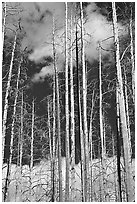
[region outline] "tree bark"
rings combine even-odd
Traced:
[[[20,136],[20,143],[19,141],[20,145],[20,159],[19,164],[21,170],[22,168],[22,164],[23,150],[23,125],[24,121],[23,112],[24,106],[23,105],[24,101],[23,94],[23,89],[22,91],[22,97],[21,110],[21,123]]]
[[[59,202],[62,202],[63,200],[62,182],[62,175],[61,160],[61,141],[60,126],[60,109],[59,94],[59,86],[58,75],[58,71],[56,63],[56,55],[55,40],[55,32],[54,17],[53,18],[53,36],[52,34],[53,38],[53,53],[54,63],[53,67],[54,65],[55,75],[55,88],[56,92],[57,104],[57,127],[58,143],[58,165],[59,181]]]
[[[65,186],[66,184],[65,191],[65,201],[68,202],[69,200],[70,183],[69,181],[70,177],[70,173],[69,156],[69,106],[68,95],[69,97],[68,88],[68,41],[67,43],[68,39],[68,33],[67,35],[68,29],[68,13],[67,2],[65,2],[65,107],[66,123],[66,136],[65,141],[66,153],[66,181]]]
[[[22,182],[22,166],[23,152],[23,133],[24,119],[24,102],[23,91],[22,89],[22,93],[21,106],[21,117],[20,115],[21,119],[21,125],[20,129],[19,144],[19,160],[20,174],[20,183],[19,188],[20,200],[22,200],[22,184],[21,186]]]
[[[128,86],[127,81],[127,79],[125,67],[124,68],[124,81],[125,85],[124,89],[125,101],[126,117],[127,119],[127,127],[129,138],[130,144],[128,145],[131,145],[131,138],[130,123],[129,111],[128,98],[127,84]],[[130,147],[130,153],[132,157],[132,147]]]
[[[118,183],[118,201],[122,202],[122,196],[121,181],[121,175],[120,160],[121,145],[120,136],[120,119],[119,106],[118,91],[118,87],[117,87],[116,88],[116,103],[117,119],[116,123],[117,125],[117,167]],[[117,86],[117,83],[116,85]]]
[[[32,191],[33,193],[32,188],[32,175],[33,167],[34,153],[34,130],[35,116],[35,104],[34,99],[33,97],[32,106],[32,115],[31,130],[31,144],[30,149],[31,147],[30,152],[31,150],[30,161],[30,179],[29,177],[30,181],[30,188],[29,186],[30,190],[29,188],[30,192],[30,202],[34,201],[33,200],[33,195]]]
[[[131,56],[132,70],[132,85],[133,99],[134,104],[135,102],[135,70],[134,55],[133,40],[133,32],[132,25],[133,27],[132,16],[132,11],[133,13],[132,8],[132,4],[131,6],[131,10],[130,23],[129,27],[130,31],[130,45],[131,43],[130,50]]]
[[[76,200],[74,199],[75,193],[74,195],[75,191],[75,120],[74,116],[75,118],[74,109],[74,89],[73,85],[74,87],[73,76],[73,52],[72,48],[73,50],[72,37],[72,11],[71,9],[71,14],[70,31],[70,89],[71,105],[71,200],[72,202]]]
[[[89,135],[89,142],[90,156],[90,169],[89,173],[90,183],[90,201],[92,202],[93,193],[93,189],[91,188],[93,188],[92,184],[93,180],[92,175],[92,157],[93,159],[92,150],[93,152],[92,145],[93,142],[92,137],[93,128],[92,124],[93,116],[93,112],[95,101],[94,102],[95,98],[95,91],[93,87],[92,100],[91,107],[90,120]]]
[[[51,193],[52,191],[51,197],[51,201],[54,202],[54,169],[52,168],[54,168],[53,164],[54,166],[53,159],[53,150],[52,141],[51,128],[51,124],[50,109],[50,97],[48,97],[47,105],[48,113],[48,129],[49,135],[48,133],[49,137],[49,145],[50,153],[49,151],[50,157],[50,164],[51,178]]]
[[[55,74],[53,77],[53,132],[52,136],[53,134],[52,140],[53,138],[53,173],[52,188],[52,202],[56,201],[56,187],[55,183],[56,177],[55,171],[56,173],[55,166],[55,160],[57,155],[56,154],[56,97],[55,93],[56,95],[55,90],[56,92],[55,87],[56,89],[55,84]]]
[[[89,200],[89,157],[88,140],[88,136],[87,119],[87,91],[86,76],[85,59],[84,41],[84,35],[83,18],[83,11],[82,2],[80,2],[80,13],[81,29],[81,57],[82,69],[83,79],[82,77],[83,83],[83,88],[82,86],[83,92],[83,123],[84,123],[83,125],[85,145],[85,169],[84,173],[85,179],[85,202],[88,202]]]
[[[16,115],[17,103],[19,88],[19,82],[20,78],[21,66],[23,59],[22,55],[21,58],[18,68],[18,74],[17,78],[16,87],[15,97],[13,111],[13,119],[11,127],[11,134],[10,149],[9,163],[10,167],[12,162],[13,146],[14,134],[15,123]]]
[[[76,21],[76,33],[75,31],[76,37],[76,62],[77,78],[77,103],[78,109],[77,107],[78,115],[78,132],[80,143],[80,152],[81,168],[81,193],[82,201],[83,203],[85,198],[84,193],[84,181],[83,172],[84,166],[83,168],[84,162],[83,164],[84,160],[84,149],[83,136],[82,121],[81,104],[80,99],[81,101],[80,94],[81,96],[80,91],[80,85],[79,76],[80,78],[79,71],[79,66],[78,49],[78,32],[77,23],[77,19],[75,19]],[[76,156],[78,153],[77,148],[75,148],[76,152]],[[76,8],[77,10],[77,7]],[[76,139],[75,140],[76,142]]]
[[[4,45],[4,41],[5,33],[6,21],[7,7],[6,2],[2,3],[4,4],[4,9],[3,7],[4,11],[4,15],[3,13],[4,17],[3,18],[2,31],[2,35],[3,47]]]
[[[80,90],[80,82],[79,84],[79,115],[80,119],[79,117],[80,123],[80,139],[81,155],[81,190],[82,202],[85,202],[85,177],[84,173],[85,169],[85,150],[84,139],[84,135],[82,125],[82,117],[81,104],[81,100],[80,95],[81,97]]]
[[[3,119],[2,134],[2,157],[4,162],[4,156],[5,142],[6,130],[7,116],[8,110],[8,106],[9,98],[8,100],[9,95],[10,85],[11,84],[12,72],[14,57],[16,45],[17,37],[17,33],[15,33],[13,48],[12,53],[10,65],[8,79],[6,90],[4,105]]]
[[[30,170],[32,171],[33,166],[34,152],[33,154],[34,146],[34,124],[35,120],[34,122],[35,118],[34,120],[35,114],[34,116],[35,112],[35,104],[34,99],[33,97],[32,106],[32,119],[31,134],[31,153],[30,157],[31,155],[30,160]]]
[[[101,45],[99,42],[99,88],[100,92],[99,94],[100,98],[99,103],[100,115],[99,113],[100,123],[100,130],[101,146],[101,153],[102,151],[101,158],[102,170],[102,174],[100,176],[102,177],[101,180],[102,183],[101,184],[102,190],[101,188],[101,193],[102,201],[105,201],[105,192],[104,177],[104,172],[105,174],[104,169],[105,165],[104,150],[104,140],[103,125],[103,115],[102,111],[103,113],[102,104],[102,68],[101,53]]]

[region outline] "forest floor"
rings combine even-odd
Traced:
[[[22,174],[18,166],[13,164],[11,168],[11,175],[7,199],[6,201],[9,202],[51,202],[51,181],[50,160],[41,161],[38,165],[34,166],[31,172],[29,166],[25,165],[22,168]],[[103,194],[104,196],[104,201],[109,202],[118,202],[118,193],[117,172],[117,168],[116,157],[105,158],[105,166],[103,171],[101,164],[100,159],[96,159],[92,161],[92,202],[100,202]],[[81,173],[80,163],[77,165],[75,165],[75,187],[74,191],[73,202],[82,202],[81,193],[81,181],[80,177]],[[123,201],[126,201],[125,187],[124,176],[124,169],[123,160],[121,157],[121,166],[122,188],[122,197]],[[63,192],[65,192],[65,158],[62,158],[62,166],[63,188]],[[7,169],[7,164],[4,164],[3,167],[2,183],[3,191],[4,193],[4,188]],[[55,183],[56,191],[55,198],[58,202],[58,180],[57,176],[56,177]],[[135,179],[135,161],[133,158],[132,163],[132,175]],[[57,164],[56,169],[55,175],[59,174],[57,174]],[[102,178],[104,184],[102,187]],[[134,188],[135,190],[135,183],[133,183]]]

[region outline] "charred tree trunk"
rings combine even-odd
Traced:
[[[82,91],[83,93],[83,125],[84,134],[85,146],[85,166],[84,170],[85,184],[85,202],[88,202],[89,200],[89,160],[88,137],[87,119],[87,90],[86,75],[85,58],[84,38],[84,34],[83,19],[83,11],[82,2],[80,2],[80,12],[81,28],[81,57],[82,69],[83,79],[82,77],[83,83]]]
[[[32,185],[32,173],[33,169],[34,155],[34,129],[35,115],[35,104],[34,99],[33,97],[32,106],[32,115],[31,130],[31,144],[30,149],[31,147],[30,152],[31,150],[30,161],[30,179],[29,177],[30,181],[30,188],[29,186],[30,190],[29,188],[30,192],[30,202],[34,201],[33,200],[33,196]]]
[[[3,47],[4,45],[4,40],[5,34],[6,20],[7,10],[7,6],[6,2],[2,3],[4,4],[3,9],[3,14],[4,12],[3,17],[2,31],[2,35]]]
[[[117,117],[117,122],[116,120],[117,128],[117,167],[118,183],[118,201],[121,202],[122,202],[122,196],[121,181],[121,175],[120,160],[121,145],[120,134],[120,121],[119,106],[118,93],[118,89],[116,86],[116,101]]]
[[[62,182],[62,175],[61,160],[61,141],[60,126],[60,109],[59,94],[59,84],[58,75],[58,71],[56,63],[56,55],[55,40],[55,31],[54,16],[53,19],[53,53],[54,63],[53,67],[54,65],[55,75],[55,88],[56,92],[57,104],[57,127],[58,143],[58,165],[59,181],[59,202],[62,202],[63,200]]]
[[[8,110],[8,106],[9,98],[8,100],[9,95],[10,85],[11,84],[12,72],[14,57],[16,45],[17,37],[17,33],[15,33],[13,48],[12,53],[10,65],[8,79],[6,90],[4,105],[3,119],[2,134],[2,158],[4,162],[4,154],[5,144],[6,130],[7,116]]]
[[[68,202],[69,200],[70,182],[69,184],[70,174],[69,155],[69,151],[70,153],[69,148],[69,106],[68,95],[69,97],[68,88],[68,41],[67,43],[68,39],[68,33],[67,35],[68,29],[68,14],[67,1],[65,4],[65,28],[66,26],[65,31],[65,107],[66,123],[66,136],[65,140],[66,156],[66,181],[65,186],[66,184],[65,189],[65,201]]]
[[[133,13],[132,9],[132,5],[131,6],[131,10],[130,23],[129,27],[130,31],[130,45],[131,43],[130,52],[131,56],[132,70],[132,85],[133,99],[134,104],[135,102],[135,67],[134,58],[134,54],[133,39],[133,27],[132,29],[133,24],[132,20],[133,16],[132,13]],[[132,2],[130,3],[132,4]]]
[[[52,146],[53,142],[51,132],[51,122],[50,111],[51,113],[50,108],[50,97],[48,97],[47,105],[48,107],[47,106],[48,112],[48,129],[49,135],[48,133],[49,137],[49,143],[50,157],[50,164],[51,178],[51,193],[52,191],[51,197],[51,201],[54,202],[54,168],[53,164],[54,166],[53,159],[53,144]]]
[[[104,140],[103,125],[103,118],[102,107],[103,109],[102,104],[102,68],[101,53],[101,45],[99,42],[99,88],[100,92],[99,94],[100,98],[99,103],[100,114],[99,112],[100,122],[100,130],[101,146],[101,153],[102,151],[101,157],[102,171],[102,175],[99,176],[103,177],[101,179],[102,184],[101,182],[101,193],[102,201],[104,201],[105,197],[105,192],[104,177],[104,172],[105,174],[104,169],[105,165],[104,150]]]
[[[93,116],[93,112],[95,101],[94,102],[95,98],[95,91],[93,88],[92,101],[91,107],[90,120],[89,135],[89,142],[90,156],[90,170],[89,174],[90,182],[90,201],[92,202],[93,193],[93,189],[91,188],[93,188],[92,184],[93,180],[92,175],[92,157],[93,159],[92,150],[92,142],[93,144],[92,135],[93,129],[92,124]]]
[[[80,95],[80,85],[79,76],[80,78],[79,71],[79,66],[78,49],[78,35],[77,20],[76,21],[76,34],[75,32],[76,36],[76,63],[77,79],[77,103],[78,109],[77,107],[78,115],[78,134],[80,142],[80,152],[81,168],[81,192],[82,202],[84,202],[84,183],[83,178],[84,180],[83,173],[83,163],[84,153],[84,149],[83,145],[84,145],[83,141],[83,137],[82,122],[81,108]],[[80,154],[79,153],[77,149],[77,147],[75,147],[76,155]],[[76,139],[75,140],[77,143]]]
[[[20,160],[19,162],[20,170],[22,168],[22,164],[23,150],[23,128],[24,118],[23,114],[24,110],[23,112],[24,106],[23,105],[24,101],[23,94],[23,89],[22,92],[22,96],[21,111],[21,123],[20,136],[19,140],[21,140],[19,142],[20,146],[19,150],[20,148],[20,157],[19,155]]]
[[[74,87],[73,76],[73,49],[72,38],[73,40],[72,35],[72,11],[71,9],[71,14],[70,31],[70,89],[71,105],[71,201],[73,202],[75,198],[74,199],[75,191],[75,122],[74,105],[74,89],[73,85]]]

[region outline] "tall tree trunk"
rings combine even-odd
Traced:
[[[19,141],[20,145],[20,157],[19,157],[20,159],[19,164],[21,170],[22,168],[22,164],[23,150],[23,124],[24,120],[23,115],[23,109],[24,109],[23,105],[24,101],[23,94],[23,89],[22,92],[22,97],[21,110],[21,122],[20,135],[20,143]]]
[[[65,191],[65,201],[68,202],[69,200],[70,183],[69,182],[70,177],[70,173],[69,156],[69,106],[68,95],[69,97],[68,88],[68,41],[67,43],[68,39],[68,33],[67,35],[68,29],[68,13],[67,2],[65,2],[65,106],[66,122],[66,136],[65,141],[66,153],[66,181],[65,186],[66,184]]]
[[[86,76],[85,59],[84,41],[84,35],[83,18],[83,11],[82,2],[80,2],[80,12],[81,28],[81,56],[83,76],[83,94],[83,125],[84,132],[85,144],[85,173],[84,171],[85,177],[85,202],[88,202],[89,200],[89,157],[88,140],[88,136],[87,119],[87,91]]]
[[[121,181],[121,175],[120,160],[121,145],[120,136],[120,119],[119,106],[118,91],[118,87],[117,87],[116,88],[116,101],[117,117],[117,122],[116,120],[117,128],[117,167],[118,183],[118,201],[121,202],[122,202],[122,196]],[[117,83],[116,85],[117,86]]]
[[[49,135],[48,133],[49,137],[49,145],[50,153],[49,151],[50,157],[50,164],[51,178],[51,193],[52,191],[51,197],[51,201],[54,202],[54,194],[53,190],[54,184],[53,186],[54,178],[53,173],[54,175],[53,166],[53,147],[52,143],[51,128],[51,124],[50,109],[50,97],[48,97],[47,105],[48,113],[48,129]]]
[[[51,121],[50,116],[50,98],[49,96],[47,102],[48,116],[48,131],[49,135],[48,133],[49,139],[49,143],[50,157],[50,161],[52,161],[52,157],[53,153],[52,148],[52,144],[51,131],[51,123],[50,119]]]
[[[99,88],[100,92],[99,96],[100,94],[99,100],[100,98],[99,102],[100,106],[99,104],[100,112],[100,132],[101,142],[102,156],[102,162],[104,159],[104,142],[103,127],[103,120],[102,105],[102,69],[101,54],[101,46],[99,42]]]
[[[6,2],[2,3],[4,4],[3,11],[4,9],[3,13],[4,11],[3,18],[2,31],[2,35],[3,47],[4,45],[4,40],[5,34],[6,20],[7,10],[7,6]]]
[[[75,19],[76,21],[76,34],[75,32],[76,36],[76,62],[77,78],[77,100],[78,110],[77,108],[78,114],[78,132],[80,143],[80,152],[81,168],[81,193],[82,201],[83,203],[85,198],[84,193],[84,181],[83,172],[84,174],[83,170],[84,154],[84,149],[83,136],[82,121],[81,104],[80,99],[81,101],[80,94],[80,85],[79,76],[80,78],[79,73],[79,66],[78,49],[78,32],[77,23],[77,19]],[[77,150],[77,148],[75,148],[76,152],[76,156],[79,152]],[[76,8],[77,10],[77,7]],[[75,140],[76,142],[76,139]]]
[[[14,133],[15,124],[16,114],[17,103],[19,88],[19,82],[20,78],[21,66],[23,59],[22,55],[21,58],[18,69],[18,73],[16,87],[15,97],[13,111],[13,119],[11,127],[11,134],[10,149],[9,164],[10,166],[12,162],[13,147]]]
[[[85,177],[84,173],[85,169],[85,150],[84,139],[84,135],[82,127],[82,117],[81,104],[81,100],[80,95],[81,97],[80,90],[80,82],[79,84],[79,115],[80,119],[79,117],[80,123],[80,139],[81,155],[81,188],[82,202],[85,202]]]
[[[118,93],[119,105],[120,113],[121,125],[123,141],[124,154],[125,162],[126,183],[127,199],[128,202],[132,201],[134,197],[134,193],[132,180],[131,167],[131,162],[130,143],[128,135],[127,125],[125,108],[125,104],[123,91],[123,87],[122,74],[120,60],[119,41],[118,33],[117,18],[116,11],[115,2],[112,2],[113,18],[113,24],[114,38],[116,50],[116,63],[117,73],[118,89]]]
[[[23,133],[24,119],[24,102],[23,91],[22,89],[22,93],[21,96],[22,94],[21,105],[21,117],[20,115],[21,119],[21,125],[20,129],[19,142],[18,141],[19,145],[19,160],[20,174],[20,183],[19,188],[20,200],[22,200],[22,165],[23,151]]]
[[[61,141],[60,126],[60,109],[59,94],[59,84],[58,75],[58,71],[56,63],[56,55],[55,40],[55,32],[54,17],[53,18],[53,52],[54,62],[55,78],[55,87],[56,91],[57,105],[57,127],[58,143],[58,165],[59,181],[59,202],[62,202],[63,200],[62,182],[62,175],[61,160]]]
[[[92,169],[92,157],[93,159],[92,150],[92,131],[93,133],[92,127],[93,113],[94,106],[95,102],[94,99],[95,101],[95,91],[93,87],[92,102],[91,107],[90,120],[89,135],[89,142],[90,156],[90,170],[89,174],[90,182],[90,201],[92,202],[93,193],[93,189],[91,188],[93,188],[92,184],[93,180],[92,175],[93,174]]]
[[[116,88],[116,103],[117,119],[116,123],[117,125],[117,167],[118,183],[118,201],[121,202],[122,202],[122,196],[121,181],[121,175],[120,160],[121,145],[120,136],[120,118],[119,107],[118,92],[118,87],[117,87]],[[116,87],[117,85],[116,83]]]
[[[104,172],[105,174],[104,169],[105,165],[104,150],[104,141],[103,126],[103,115],[102,111],[103,113],[102,106],[102,68],[101,53],[101,45],[99,42],[99,88],[100,92],[99,94],[100,98],[99,103],[100,115],[99,113],[100,123],[100,130],[101,146],[101,152],[102,152],[101,156],[102,172],[101,178],[102,184],[101,183],[102,191],[101,189],[102,193],[101,191],[102,196],[102,200],[103,202],[105,197],[104,192],[105,192],[104,185]]]
[[[127,123],[127,127],[129,138],[130,144],[128,145],[131,145],[131,138],[130,123],[129,112],[128,97],[127,87],[128,83],[127,85],[127,79],[125,67],[124,68],[124,81],[125,85],[124,89],[125,93],[124,91],[125,99],[125,105],[126,113]],[[130,147],[130,153],[132,156],[132,147]]]
[[[4,162],[4,156],[5,142],[6,130],[7,116],[8,110],[8,106],[9,98],[8,100],[9,95],[10,85],[11,84],[12,72],[14,57],[16,45],[17,37],[17,33],[15,33],[13,48],[12,53],[10,65],[8,79],[6,90],[4,105],[3,119],[2,134],[2,158]]]
[[[34,119],[35,115],[34,116],[35,112],[35,104],[34,99],[33,97],[32,106],[32,118],[31,133],[31,153],[30,157],[31,155],[30,160],[30,170],[32,171],[33,166],[34,154],[33,149],[34,151],[34,121],[35,123]]]
[[[76,87],[77,97],[77,105],[78,109],[77,107],[78,117],[78,136],[80,141],[80,108],[79,104],[80,106],[79,97],[79,76],[80,78],[79,73],[79,65],[78,50],[78,32],[77,23],[77,19],[75,19],[76,21],[76,33],[75,31],[76,39],[76,70],[77,78],[76,76],[77,82],[76,81],[77,85]],[[79,152],[77,146],[75,147],[76,155],[79,155]],[[75,141],[77,144],[77,141],[75,137]],[[81,160],[81,155],[79,156],[80,158]]]
[[[132,70],[132,86],[133,98],[133,102],[135,102],[135,70],[134,55],[133,40],[133,32],[132,25],[133,27],[132,16],[133,18],[132,14],[133,10],[132,12],[132,5],[131,6],[131,10],[130,23],[129,27],[130,31],[130,43],[131,45],[130,50],[131,56]],[[130,3],[132,4],[132,2]]]
[[[70,31],[70,89],[71,105],[71,201],[73,202],[75,198],[74,199],[75,193],[74,195],[75,191],[75,120],[74,116],[75,118],[74,109],[74,89],[73,85],[74,87],[73,78],[73,52],[72,35],[72,11],[71,9],[71,14]]]
[[[30,158],[30,179],[29,177],[30,181],[30,190],[29,188],[30,192],[30,202],[34,201],[33,200],[33,195],[32,191],[33,193],[32,188],[32,174],[33,168],[34,154],[34,130],[35,116],[35,104],[34,99],[33,97],[32,106],[32,117],[31,132],[31,148],[30,146],[31,150],[30,148],[31,153]]]
[[[11,126],[11,132],[10,145],[10,149],[9,160],[8,164],[7,173],[5,185],[5,193],[4,191],[5,196],[4,196],[6,200],[7,195],[10,182],[11,167],[12,163],[13,149],[14,133],[15,124],[16,116],[17,100],[18,99],[19,83],[20,77],[20,73],[22,61],[22,56],[18,67],[18,72],[16,86],[15,98],[14,102],[13,111],[13,118]]]
[[[120,202],[119,197],[119,188],[117,184],[117,176],[116,167],[115,152],[115,144],[114,135],[112,131],[111,130],[112,140],[112,152],[113,164],[114,182],[115,194],[114,192],[115,196],[115,202]]]
[[[56,173],[55,169],[55,165],[56,153],[56,98],[55,87],[56,89],[55,84],[55,74],[53,77],[53,132],[52,136],[53,134],[52,140],[53,138],[53,173],[52,188],[52,202],[56,201],[56,187],[55,183],[56,177],[55,171]]]

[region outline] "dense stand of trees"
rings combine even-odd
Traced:
[[[60,201],[76,201],[76,195],[78,191],[79,200],[83,202],[98,201],[103,202],[110,201],[113,193],[115,202],[124,201],[130,202],[135,200],[135,196],[133,166],[135,147],[135,126],[134,122],[135,96],[135,71],[134,48],[134,3],[101,3],[100,8],[109,8],[112,17],[108,16],[108,20],[111,21],[113,28],[113,34],[110,49],[104,54],[103,42],[109,40],[108,38],[101,40],[96,44],[97,54],[96,60],[90,60],[86,54],[86,47],[87,43],[86,36],[91,34],[85,32],[86,14],[86,8],[89,3],[65,3],[64,32],[63,36],[62,53],[64,53],[64,69],[60,71],[58,60],[58,43],[56,40],[58,36],[58,29],[54,13],[51,14],[52,24],[52,39],[51,43],[52,51],[52,56],[46,58],[46,66],[53,65],[53,73],[45,77],[45,81],[50,87],[49,95],[45,93],[42,100],[39,100],[34,93],[31,78],[30,67],[36,65],[28,59],[30,51],[27,47],[23,50],[21,43],[26,34],[23,27],[21,27],[21,19],[17,19],[17,25],[8,32],[9,27],[8,20],[10,15],[16,15],[18,7],[16,7],[16,12],[11,14],[12,7],[7,3],[3,3],[3,23],[2,27],[3,41],[3,102],[2,149],[3,171],[3,201],[10,201],[10,199],[12,185],[16,186],[15,195],[15,201]],[[37,176],[40,183],[34,183],[34,177],[35,164],[37,165],[43,160],[46,162],[50,161],[46,168],[50,168],[45,173],[47,180],[41,180],[41,175]],[[118,31],[119,20],[128,27],[128,31],[122,39]],[[113,187],[110,187],[108,169],[109,167],[113,169]],[[19,176],[15,185],[12,169],[14,163]],[[123,7],[128,10],[127,14],[120,15],[120,11]],[[24,165],[29,165],[29,174],[24,172]],[[79,192],[76,185],[77,179],[80,181]],[[63,167],[62,160],[62,156],[65,156],[65,167]],[[80,171],[77,173],[76,166],[79,162]],[[43,107],[42,115],[37,112]],[[28,184],[23,183],[26,176]],[[109,192],[110,188],[114,189],[112,194]],[[65,181],[63,175],[64,169],[65,168]],[[98,163],[94,166],[95,159]],[[109,164],[112,157],[114,159]],[[28,185],[25,189],[24,185]]]

